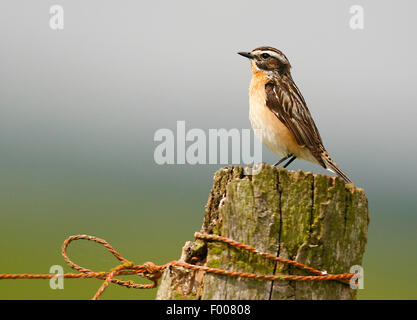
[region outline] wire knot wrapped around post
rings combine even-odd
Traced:
[[[69,273],[62,275],[65,278],[95,278],[105,280],[91,300],[97,300],[103,293],[110,283],[114,283],[128,288],[143,289],[149,289],[154,288],[158,285],[158,280],[166,269],[170,267],[178,267],[190,270],[200,270],[205,272],[228,276],[262,280],[288,280],[288,279],[300,281],[307,280],[337,280],[347,283],[356,274],[350,274],[328,275],[324,272],[296,262],[288,259],[283,259],[260,251],[252,247],[224,237],[196,232],[194,238],[209,241],[217,241],[226,243],[231,246],[235,246],[260,255],[272,260],[290,264],[315,274],[315,276],[275,275],[262,275],[251,273],[236,272],[227,270],[196,265],[180,261],[172,261],[166,264],[159,266],[151,262],[146,262],[141,265],[134,265],[134,263],[125,259],[105,240],[89,235],[78,235],[72,236],[65,240],[62,246],[62,255],[67,264],[72,268],[80,272],[79,274]],[[70,243],[76,240],[86,240],[95,242],[100,244],[107,248],[118,260],[123,263],[111,269],[110,272],[96,272],[80,266],[74,263],[68,256],[67,249]],[[48,279],[58,276],[55,274],[0,274],[0,279]],[[139,275],[152,281],[152,284],[139,284],[131,280],[121,280],[114,277],[120,275]]]

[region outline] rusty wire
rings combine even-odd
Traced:
[[[124,258],[105,240],[89,235],[79,235],[71,236],[65,240],[62,246],[62,255],[66,263],[72,268],[80,273],[66,273],[61,275],[55,274],[29,274],[25,273],[19,274],[0,274],[0,279],[48,279],[60,277],[67,278],[96,278],[104,281],[91,300],[97,300],[103,293],[110,283],[114,283],[125,287],[139,289],[149,289],[154,288],[158,285],[158,280],[166,269],[172,267],[183,268],[194,271],[202,271],[215,274],[249,279],[270,280],[316,281],[335,280],[349,284],[349,280],[356,275],[355,273],[337,274],[329,274],[325,271],[321,271],[289,259],[279,257],[260,251],[255,248],[228,238],[215,235],[196,232],[194,238],[209,241],[216,241],[226,243],[231,246],[236,247],[261,256],[270,260],[291,265],[314,274],[305,276],[301,275],[288,275],[284,274],[268,275],[261,275],[253,273],[249,273],[239,272],[210,267],[201,265],[197,265],[175,260],[159,266],[151,262],[146,262],[141,265],[136,265],[132,262]],[[95,242],[100,244],[107,248],[121,263],[119,265],[107,272],[96,272],[80,266],[74,263],[69,257],[67,253],[67,249],[70,243],[76,240],[86,240]],[[149,284],[137,283],[131,280],[122,280],[115,277],[121,275],[138,275],[153,281]]]

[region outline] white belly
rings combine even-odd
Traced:
[[[291,153],[288,144],[288,130],[268,108],[264,105],[264,101],[253,96],[250,100],[250,107],[249,118],[253,129],[257,138],[261,140],[263,144],[265,144],[270,151],[281,157],[286,156]]]

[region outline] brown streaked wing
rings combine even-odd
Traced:
[[[265,85],[266,95],[266,105],[291,132],[294,136],[298,144],[302,146],[306,146],[322,166],[325,167],[325,164],[321,157],[321,153],[324,149],[321,137],[302,96],[299,90],[291,78],[287,77],[282,79],[273,79]]]

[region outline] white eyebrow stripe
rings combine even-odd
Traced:
[[[282,61],[283,62],[287,62],[287,60],[283,55],[273,51],[267,51],[265,52],[272,56]]]
[[[257,50],[252,53],[256,54],[261,53],[266,53],[273,57],[277,58],[278,59],[284,63],[288,63],[287,59],[283,55],[278,53],[274,51],[266,50]]]

